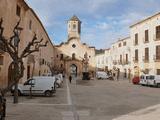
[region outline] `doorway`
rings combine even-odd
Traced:
[[[77,77],[77,66],[74,64],[73,63],[70,67],[70,73],[72,77]]]

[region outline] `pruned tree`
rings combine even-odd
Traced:
[[[63,73],[64,69],[64,68],[59,67],[61,66],[50,64],[52,65],[48,65],[49,69],[50,69],[52,76],[53,76],[59,73]]]
[[[9,54],[12,60],[9,66],[10,75],[8,87],[1,89],[1,92],[3,95],[8,91],[14,86],[15,86],[14,95],[14,103],[18,103],[18,86],[19,80],[23,77],[24,73],[25,67],[24,68],[23,58],[25,58],[31,54],[37,52],[38,52],[41,47],[46,47],[48,42],[47,40],[44,44],[43,39],[38,40],[36,34],[34,33],[33,39],[29,41],[27,45],[21,53],[19,53],[19,46],[21,39],[20,41],[20,36],[22,30],[23,30],[20,26],[19,28],[20,22],[21,20],[18,21],[13,30],[13,35],[8,39],[4,37],[4,28],[2,27],[3,21],[3,19],[1,19],[0,22],[0,44],[2,44],[4,48],[3,51]]]

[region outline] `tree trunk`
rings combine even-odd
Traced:
[[[16,104],[18,103],[18,83],[15,84],[14,94],[13,103]]]

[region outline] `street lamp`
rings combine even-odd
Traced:
[[[16,27],[14,33],[15,34],[14,37],[14,46],[18,48],[18,47],[20,40],[19,36],[21,32],[21,31],[24,29],[20,27]]]

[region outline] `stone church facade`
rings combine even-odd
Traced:
[[[77,16],[73,16],[68,22],[68,26],[67,24],[68,30],[68,37],[67,42],[61,43],[62,44],[55,46],[56,50],[54,63],[56,63],[56,67],[57,67],[67,75],[82,76],[83,71],[84,72],[88,72],[92,74],[89,75],[94,75],[95,69],[95,47],[91,47],[86,44],[81,42],[81,22]]]

